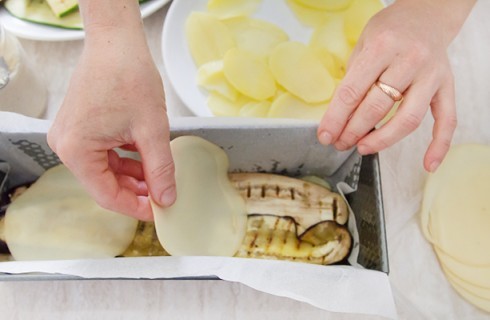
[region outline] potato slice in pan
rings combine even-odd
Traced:
[[[172,206],[165,208],[160,207],[152,201],[152,205],[158,238],[166,251],[172,255],[182,256],[191,255],[233,256],[239,248],[243,240],[246,230],[247,218],[244,200],[230,182],[227,175],[228,165],[228,159],[226,153],[219,147],[199,137],[193,136],[182,136],[172,140],[170,144],[175,166],[175,176],[178,196],[176,201]]]
[[[341,196],[323,187],[313,183],[276,174],[254,173],[233,173],[229,175],[231,181],[235,187],[246,200],[246,211],[250,214],[263,214],[292,217],[298,224],[298,232],[302,233],[307,229],[321,221],[330,220],[334,221],[342,225],[346,223],[348,218],[349,213],[347,205]]]
[[[132,241],[137,227],[137,220],[99,207],[64,165],[58,165],[45,172],[37,181],[10,204],[6,212],[4,224],[5,239],[11,253],[15,260],[47,260],[64,259],[107,258],[114,257],[122,253]]]

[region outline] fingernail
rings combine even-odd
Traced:
[[[320,133],[319,139],[320,143],[324,145],[328,145],[331,144],[332,141],[332,137],[328,132],[324,131]]]
[[[164,207],[168,207],[172,205],[175,202],[176,198],[176,193],[175,186],[171,186],[164,191],[160,199],[161,199],[161,205]]]
[[[441,163],[437,161],[433,161],[430,165],[429,167],[429,171],[432,173],[436,171],[440,164]]]
[[[344,151],[348,149],[349,147],[343,142],[340,141],[336,142],[334,146],[335,146],[336,149],[340,151]]]
[[[362,155],[366,155],[372,153],[372,150],[366,145],[358,145],[357,149],[358,153]]]

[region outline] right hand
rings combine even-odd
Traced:
[[[87,34],[84,50],[72,77],[65,99],[48,134],[48,142],[50,146],[101,206],[143,220],[152,220],[153,217],[148,195],[162,206],[169,206],[174,202],[176,196],[174,174],[174,165],[169,145],[169,129],[162,81],[159,73],[153,62],[142,29],[125,32],[111,28],[102,30],[92,30],[93,38]],[[141,154],[142,162],[121,157],[113,150],[118,147],[137,151]]]

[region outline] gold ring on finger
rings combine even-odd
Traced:
[[[403,95],[401,94],[399,90],[378,80],[379,81],[376,81],[375,85],[388,96],[395,102],[401,101],[403,99]]]

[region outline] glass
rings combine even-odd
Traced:
[[[0,111],[6,111],[19,113],[32,117],[41,117],[44,113],[46,108],[47,92],[45,85],[37,75],[32,66],[19,42],[13,35],[9,33],[0,25]]]

